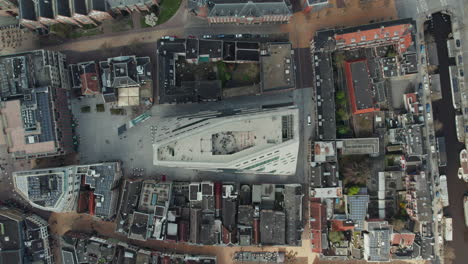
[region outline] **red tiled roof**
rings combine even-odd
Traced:
[[[316,230],[311,230],[311,236],[312,252],[317,253],[321,253],[322,251],[322,250],[321,243],[322,245],[321,238],[321,233],[323,232]]]
[[[415,238],[415,234],[413,233],[393,233],[392,238],[392,245],[402,245],[400,246],[406,247],[411,246],[414,242]]]
[[[100,89],[99,80],[97,73],[85,73],[80,76],[80,77],[82,85],[81,89],[82,93],[82,95],[93,95],[98,94],[100,93]]]
[[[411,33],[409,29],[412,26],[409,24],[403,24],[401,25],[397,25],[372,29],[341,34],[335,36],[336,41],[345,45],[358,44],[381,39],[393,39],[398,42],[398,48],[403,54],[411,44],[412,40]]]
[[[260,242],[260,234],[259,219],[254,219],[253,224],[253,244],[259,244]]]
[[[331,227],[332,231],[346,231],[354,229],[354,224],[352,225],[345,225],[346,221],[345,220],[341,220],[333,219],[335,220],[331,220]]]
[[[320,230],[320,231],[324,228],[324,224],[326,221],[326,207],[319,202],[310,201],[310,229],[313,230]]]
[[[95,215],[95,196],[93,192],[89,192],[89,201],[88,199],[89,204],[88,206],[89,210],[89,214],[91,215]]]

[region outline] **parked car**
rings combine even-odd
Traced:
[[[242,34],[236,34],[235,37],[238,38],[242,38]]]
[[[206,39],[210,39],[213,37],[210,35],[203,35],[202,38]]]

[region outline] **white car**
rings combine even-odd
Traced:
[[[238,38],[242,38],[242,34],[236,34],[235,37]]]
[[[203,35],[202,38],[207,39],[209,39],[213,37],[210,35]]]
[[[312,125],[311,124],[311,117],[312,116],[308,115],[308,126]]]

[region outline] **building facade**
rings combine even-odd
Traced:
[[[48,211],[57,212],[72,212],[76,211],[79,205],[79,196],[81,188],[89,190],[89,197],[87,205],[89,214],[106,219],[112,217],[116,211],[119,192],[117,186],[118,182],[122,175],[119,163],[115,162],[86,165],[75,165],[63,167],[31,170],[29,171],[18,171],[13,173],[13,180],[15,191],[27,201],[33,207]]]
[[[277,23],[288,23],[292,15],[292,6],[288,0],[271,0],[267,1],[261,0],[227,0],[188,0],[188,7],[191,12],[196,15],[207,19],[209,23],[250,24]]]
[[[124,1],[112,0],[39,0],[18,0],[20,19],[20,24],[33,30],[59,23],[73,24],[78,26],[92,24],[113,18],[114,14],[119,14],[123,11],[128,12],[138,12],[149,11],[152,6],[158,3],[156,0],[128,0]],[[0,15],[3,8],[13,8],[17,5],[15,0],[0,0]]]

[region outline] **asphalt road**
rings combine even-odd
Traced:
[[[312,65],[311,53],[309,48],[296,48],[294,50],[296,69],[296,87],[298,88],[313,87],[313,82],[314,78],[313,74]]]
[[[453,108],[449,72],[448,52],[446,44],[446,38],[450,30],[450,24],[445,22],[440,16],[434,15],[434,33],[437,45],[437,49],[439,61],[439,70],[443,99],[433,103],[434,119],[443,123],[443,128],[438,136],[445,136],[448,162],[445,171],[448,182],[449,198],[450,206],[445,209],[445,213],[453,218],[453,241],[447,244],[454,248],[456,256],[454,264],[466,264],[468,259],[468,229],[465,225],[463,209],[463,195],[468,189],[468,183],[465,183],[458,178],[457,172],[460,165],[459,160],[459,153],[463,146],[457,139],[455,121],[455,109]]]

